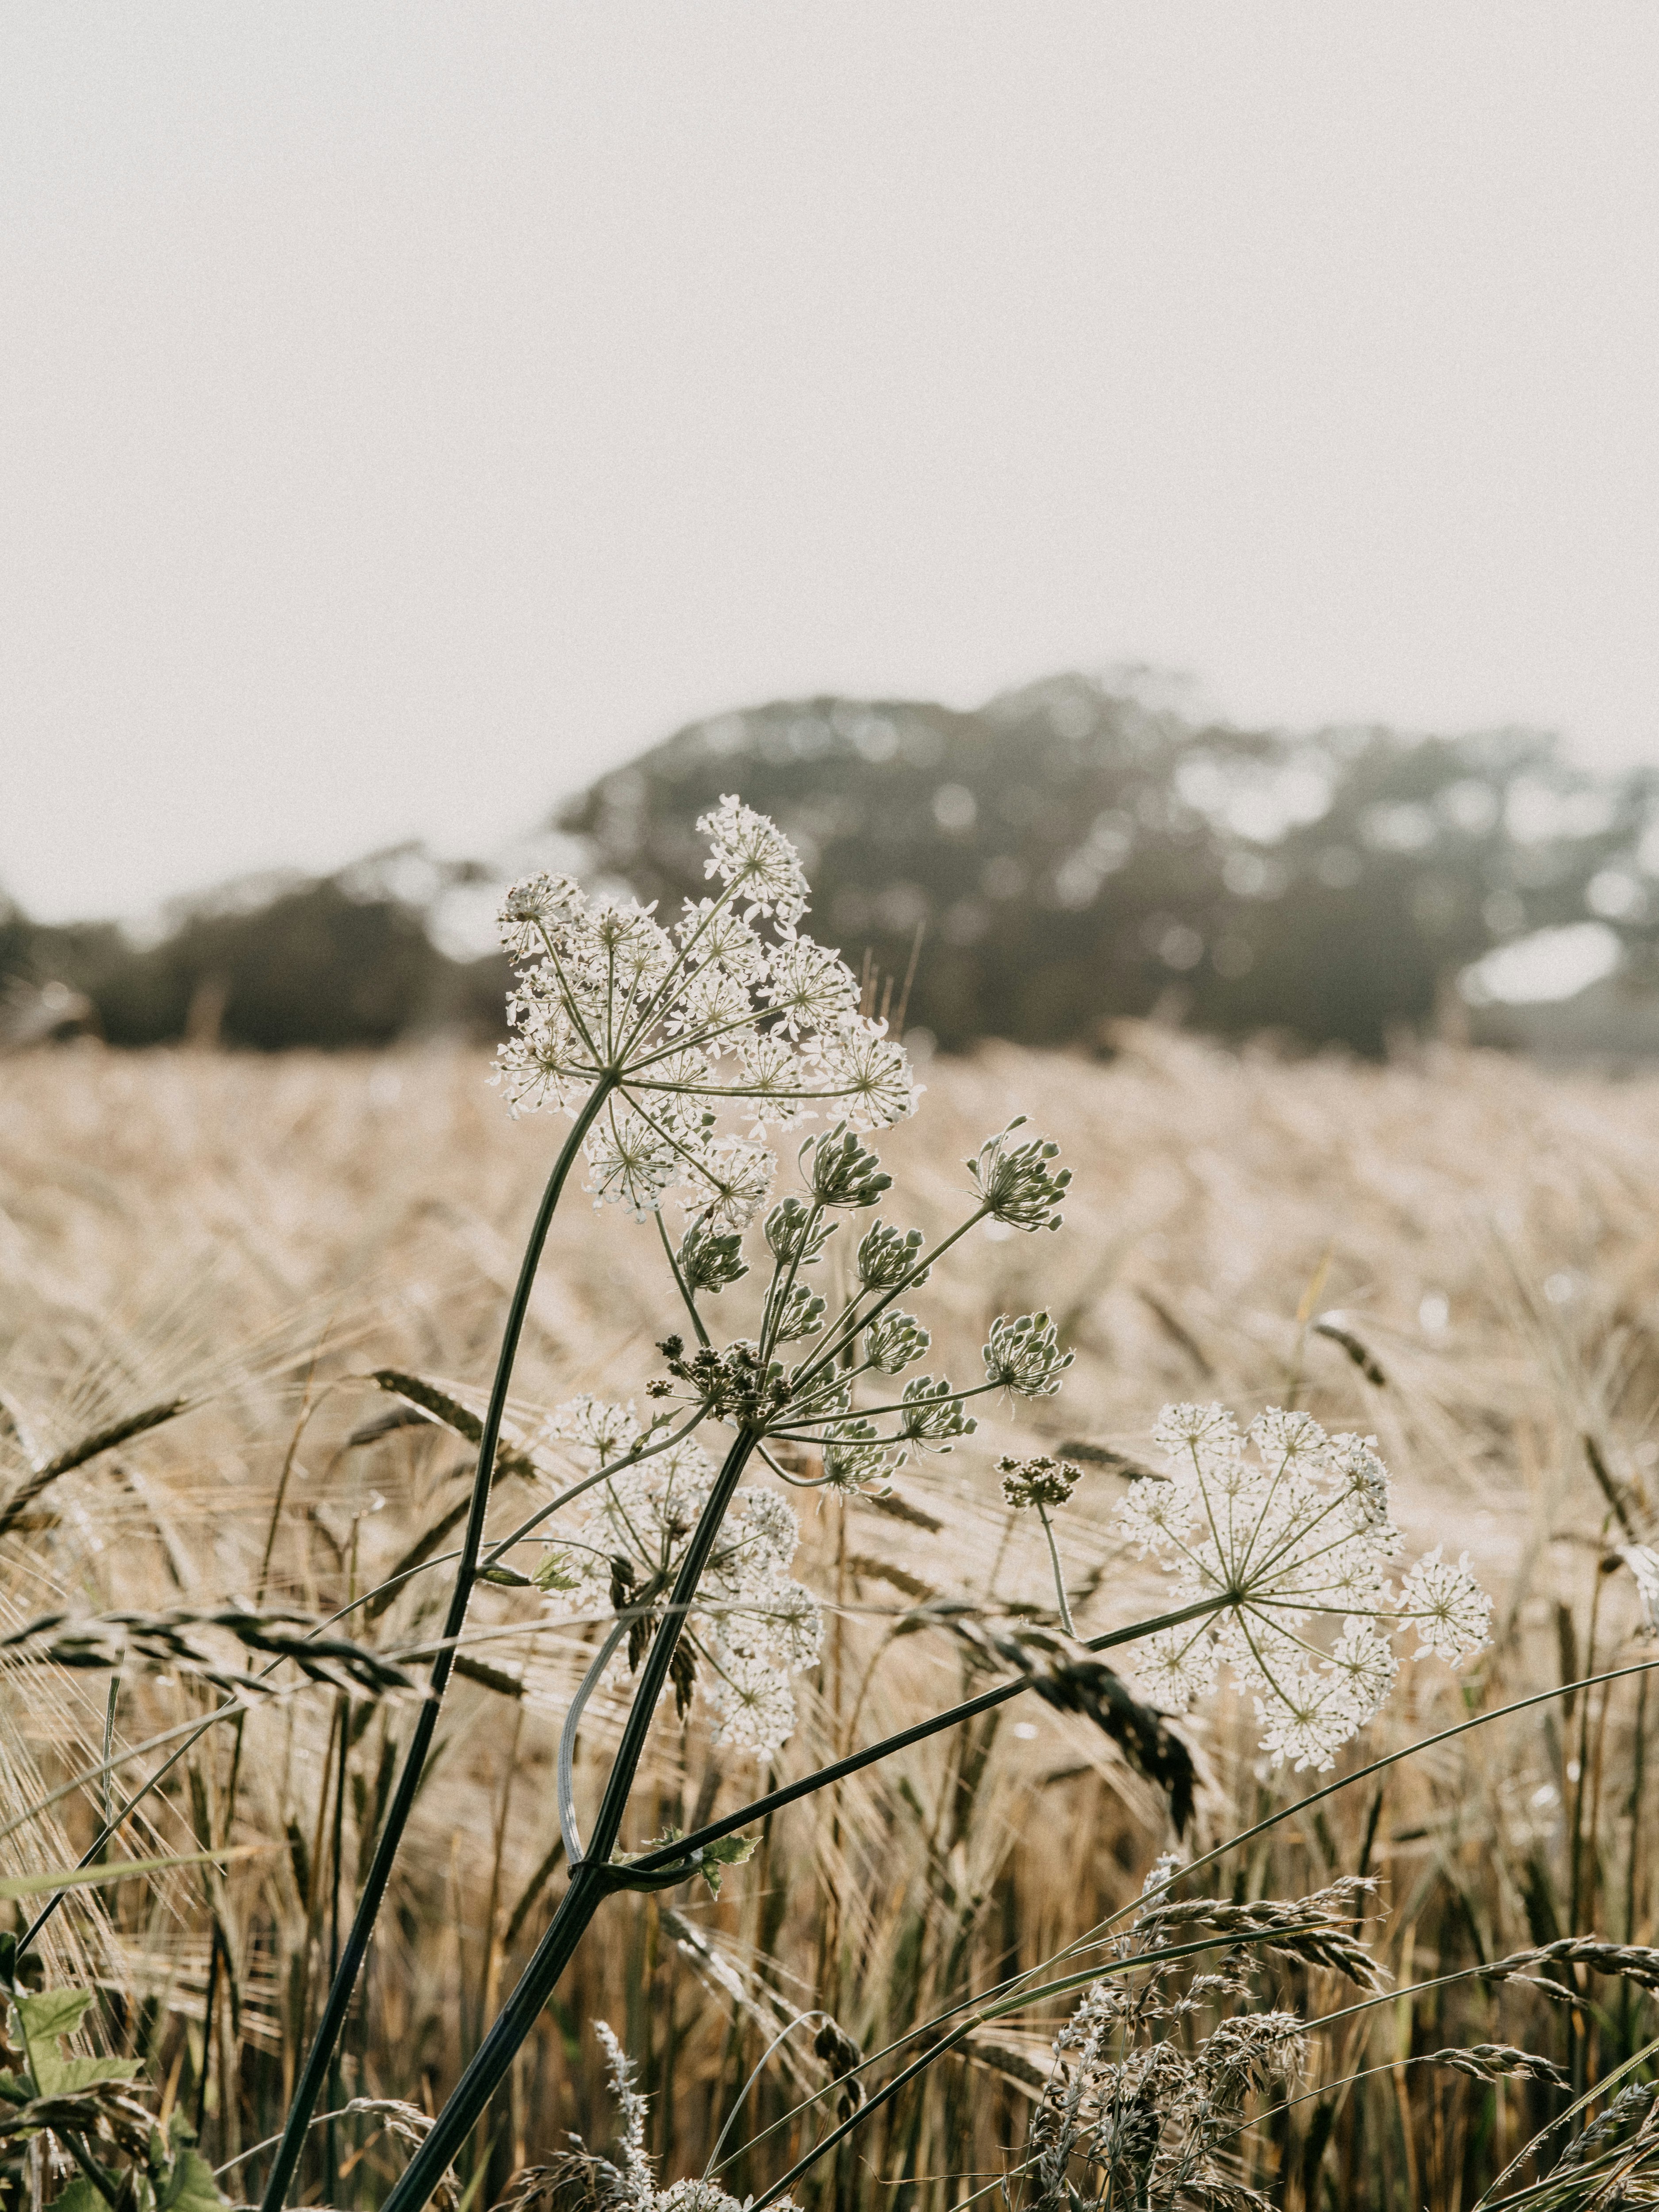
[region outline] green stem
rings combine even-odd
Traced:
[[[633,1862],[619,1883],[610,1864],[634,1780],[680,1634],[726,1511],[757,1440],[747,1429],[738,1431],[678,1570],[662,1625],[648,1651],[595,1820],[586,1853],[571,1869],[570,1882],[522,1977],[417,2150],[384,2203],[381,2212],[419,2212],[479,2118],[537,2021],[604,1895],[633,1873]]]
[[[1033,1686],[1030,1676],[1022,1676],[957,1705],[781,1788],[672,1844],[643,1854],[631,1864],[641,1872],[676,1862],[784,1807],[1030,1690]],[[1172,1613],[1088,1639],[1086,1648],[1096,1652],[1143,1638],[1219,1610],[1228,1601],[1224,1598],[1206,1598]]]
[[[614,1086],[615,1077],[606,1075],[595,1088],[575,1120],[550,1176],[532,1226],[501,1340],[491,1396],[483,1426],[471,1508],[441,1644],[397,1785],[307,2059],[296,2088],[262,2201],[261,2212],[281,2212],[301,2154],[309,2123],[325,2081],[386,1889],[393,1863],[414,1803],[455,1658],[455,1649],[475,1583],[507,1390],[533,1284],[555,1209],[583,1139]]]
[[[1037,1510],[1050,1553],[1061,1625],[1067,1636],[1074,1637],[1076,1632],[1063,1578],[1063,1574],[1054,1530],[1046,1508],[1038,1503]]]

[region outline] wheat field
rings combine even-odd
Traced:
[[[1114,1533],[1125,1483],[1103,1455],[1137,1458],[1166,1399],[1292,1405],[1380,1439],[1411,1545],[1468,1552],[1497,1601],[1493,1644],[1462,1684],[1435,1661],[1407,1666],[1389,1710],[1346,1755],[1347,1770],[1483,1711],[1650,1656],[1623,1547],[1650,1536],[1659,1464],[1659,1079],[1610,1083],[1449,1049],[1380,1066],[1233,1055],[1152,1026],[1126,1026],[1107,1062],[995,1048],[932,1066],[919,1119],[882,1141],[894,1218],[933,1229],[954,1217],[969,1153],[1017,1112],[1059,1140],[1075,1177],[1060,1235],[976,1237],[937,1270],[927,1315],[949,1372],[969,1376],[990,1318],[1046,1304],[1078,1356],[1063,1394],[900,1478],[894,1502],[808,1502],[799,1571],[827,1600],[832,1625],[779,1779],[964,1694],[979,1680],[946,1641],[891,1631],[928,1594],[1043,1603],[1053,1589],[1040,1534],[1004,1509],[994,1468],[1002,1450],[1095,1446],[1062,1534],[1081,1633],[1155,1610],[1158,1582]],[[392,1425],[375,1370],[406,1370],[477,1410],[555,1128],[504,1115],[481,1055],[437,1046],[373,1057],[112,1053],[87,1042],[0,1064],[0,1630],[60,1610],[205,1607],[232,1596],[325,1613],[438,1549],[471,1471],[461,1440],[430,1422]],[[611,1899],[459,2177],[479,2211],[574,2128],[599,2145],[612,2126],[592,2023],[608,2020],[637,2062],[664,2177],[699,2172],[727,2119],[726,2186],[758,2190],[810,2139],[798,2106],[827,2075],[791,2022],[821,2007],[870,2053],[1075,1940],[1133,1898],[1170,1835],[1163,1801],[1088,1724],[1023,1700],[777,1815],[721,1891]],[[48,1971],[99,1982],[106,2041],[140,2056],[163,2103],[198,2117],[231,2195],[258,2192],[257,2145],[276,2129],[389,1773],[404,1708],[324,1686],[283,1693],[203,1736],[121,1834],[120,1856],[244,1846],[228,1863],[80,1893],[50,1923]],[[1215,1869],[1224,1894],[1295,1896],[1344,1871],[1379,1879],[1376,1947],[1398,1984],[1423,1983],[1573,1929],[1650,1944],[1659,1913],[1647,1676],[1641,1673],[1475,1730],[1289,1817]],[[552,1769],[557,1728],[592,1640],[514,1589],[483,1589],[330,2101],[393,2096],[434,2110],[538,1936],[561,1881]],[[1260,2118],[1242,2148],[1248,2178],[1277,2204],[1462,2210],[1554,2106],[1534,2087],[1482,2084],[1409,2062],[1482,2039],[1549,2050],[1582,2088],[1644,2047],[1652,2029],[1638,1993],[1569,1971],[1555,1995],[1466,1979],[1348,2016],[1322,2035],[1297,2103]],[[1053,2002],[972,2036],[805,2185],[809,2204],[955,2206],[992,2187],[1019,2149],[1065,2002]],[[83,1850],[106,1806],[105,1743],[129,1788],[164,1755],[135,1747],[218,1700],[196,1679],[37,1671],[0,1704],[4,1870],[39,1871]],[[507,1425],[519,1446],[574,1392],[639,1399],[672,1320],[655,1235],[575,1200],[559,1214],[532,1310]],[[1315,1779],[1267,1768],[1249,1715],[1221,1704],[1190,1723],[1205,1778],[1189,1852],[1300,1798]],[[696,1709],[681,1728],[659,1725],[635,1841],[741,1804],[769,1785],[752,1761],[714,1750]],[[341,2206],[376,2203],[403,2154],[370,2115],[319,2131],[307,2195]],[[357,1632],[387,1653],[417,1652],[443,1597],[441,1568],[413,1576]],[[182,1400],[179,1413],[45,1484],[40,1471],[105,1427]],[[557,1455],[541,1446],[494,1509],[503,1528],[556,1485]],[[1333,1976],[1290,1967],[1286,1996],[1315,2019],[1350,2002]],[[585,1723],[576,1779],[590,1789],[622,1710],[598,1699]],[[719,1316],[739,1332],[743,1285]]]

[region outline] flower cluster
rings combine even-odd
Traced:
[[[809,1590],[787,1573],[799,1542],[798,1518],[787,1500],[766,1486],[740,1489],[728,1510],[676,1656],[674,1681],[684,1712],[698,1682],[704,1686],[717,1719],[716,1738],[769,1759],[793,1733],[796,1715],[791,1679],[816,1663],[822,1632],[820,1609]],[[659,1622],[659,1607],[714,1484],[714,1465],[694,1439],[687,1438],[639,1459],[589,1492],[587,1509],[574,1534],[561,1538],[536,1578],[546,1591],[548,1611],[566,1617],[623,1613],[633,1620],[627,1660],[635,1668]],[[627,1453],[641,1437],[633,1409],[583,1397],[560,1409],[551,1427],[577,1457],[599,1468]]]
[[[512,1036],[499,1054],[496,1075],[515,1114],[550,1104],[574,1115],[602,1085],[606,1096],[584,1142],[595,1202],[617,1201],[643,1218],[673,1189],[711,1237],[741,1231],[764,1206],[777,1163],[762,1139],[826,1108],[860,1128],[887,1126],[914,1112],[919,1092],[902,1048],[859,1009],[859,983],[837,955],[797,931],[806,908],[806,887],[795,850],[770,822],[728,796],[697,825],[710,844],[706,874],[720,882],[718,895],[688,902],[672,931],[637,902],[590,899],[569,877],[539,874],[514,886],[501,909],[500,931],[518,972],[507,1009]],[[721,1129],[722,1109],[738,1110],[747,1128]]]
[[[1062,1220],[1059,1204],[1072,1180],[1069,1168],[1053,1173],[1048,1164],[1058,1157],[1059,1146],[1051,1140],[1034,1138],[1017,1146],[1010,1142],[1015,1132],[1025,1125],[1025,1116],[1018,1116],[1001,1133],[986,1142],[975,1159],[965,1164],[989,1217],[1008,1226],[1028,1231],[1058,1230]]]
[[[1041,1510],[1066,1504],[1081,1476],[1079,1468],[1067,1462],[1058,1461],[1048,1455],[1022,1460],[1006,1455],[999,1460],[998,1468],[1002,1476],[1001,1491],[1006,1503],[1017,1509],[1036,1508]]]
[[[1060,1375],[1073,1364],[1073,1353],[1060,1351],[1056,1325],[1046,1311],[1014,1317],[1003,1316],[994,1322],[982,1355],[989,1383],[1031,1398],[1052,1396],[1060,1387]]]
[[[1170,1478],[1137,1480],[1121,1511],[1121,1528],[1130,1540],[1163,1561],[1173,1576],[1172,1611],[1211,1601],[1212,1611],[1150,1638],[1139,1677],[1147,1695],[1177,1710],[1212,1686],[1223,1662],[1254,1696],[1273,1762],[1322,1769],[1387,1699],[1397,1668],[1392,1635],[1415,1629],[1419,1651],[1457,1664],[1485,1643],[1492,1602],[1473,1578],[1466,1555],[1453,1565],[1437,1548],[1412,1568],[1396,1590],[1387,1572],[1404,1543],[1390,1518],[1389,1476],[1371,1439],[1328,1435],[1308,1414],[1268,1409],[1241,1436],[1231,1416],[1217,1404],[1166,1407],[1154,1433]]]

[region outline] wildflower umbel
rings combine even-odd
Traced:
[[[698,1686],[705,1690],[717,1722],[714,1740],[769,1759],[792,1734],[796,1718],[791,1678],[816,1663],[822,1633],[821,1610],[810,1592],[787,1574],[799,1539],[793,1507],[775,1491],[758,1486],[741,1490],[726,1517],[676,1657],[675,1687],[682,1716],[690,1710]],[[635,1669],[659,1625],[659,1606],[714,1486],[714,1467],[694,1438],[687,1438],[617,1474],[590,1493],[586,1516],[549,1557],[558,1569],[536,1577],[547,1593],[544,1609],[554,1617],[602,1617],[615,1611],[632,1616],[634,1632],[611,1671],[618,1685]],[[597,1466],[621,1456],[641,1437],[632,1409],[581,1398],[560,1409],[548,1429],[581,1464]]]
[[[884,1127],[913,1113],[919,1094],[904,1054],[880,1024],[860,1014],[858,981],[836,953],[799,933],[807,889],[793,846],[764,817],[728,796],[697,824],[710,843],[706,873],[720,884],[717,895],[688,902],[672,930],[635,901],[591,900],[570,877],[540,874],[513,886],[501,908],[500,932],[518,973],[507,1009],[513,1036],[499,1053],[496,1076],[515,1115],[549,1104],[574,1115],[604,1085],[607,1095],[584,1144],[595,1202],[615,1201],[644,1218],[673,1190],[712,1237],[741,1231],[764,1206],[777,1163],[763,1138],[825,1109],[857,1128]],[[722,1129],[721,1113],[735,1114],[744,1127]]]
[[[1223,1662],[1253,1695],[1273,1761],[1322,1769],[1387,1699],[1397,1667],[1392,1636],[1414,1629],[1419,1650],[1459,1664],[1484,1644],[1492,1602],[1474,1580],[1466,1554],[1454,1565],[1437,1550],[1414,1565],[1396,1590],[1386,1571],[1404,1545],[1390,1518],[1389,1476],[1370,1438],[1328,1435],[1307,1413],[1267,1410],[1242,1437],[1231,1414],[1216,1404],[1166,1407],[1154,1433],[1172,1480],[1135,1481],[1121,1514],[1125,1535],[1170,1568],[1176,1607],[1213,1598],[1214,1613],[1150,1639],[1139,1675],[1146,1693],[1178,1710],[1212,1686]]]
[[[635,1408],[580,1396],[561,1409],[543,1433],[598,1476],[581,1522],[562,1533],[533,1577],[557,1616],[619,1614],[629,1630],[605,1665],[615,1683],[636,1668],[662,1624],[662,1606],[715,1490],[714,1464],[680,1423],[713,1422],[747,1432],[769,1472],[788,1486],[881,1492],[913,1455],[949,1452],[977,1426],[966,1401],[994,1391],[1048,1397],[1069,1362],[1047,1313],[998,1319],[983,1351],[988,1381],[964,1389],[936,1374],[902,1375],[929,1352],[929,1332],[895,1301],[927,1281],[934,1260],[989,1210],[982,1186],[960,1227],[927,1250],[921,1231],[873,1222],[858,1243],[846,1292],[836,1301],[810,1281],[843,1216],[866,1216],[891,1186],[877,1155],[842,1121],[799,1147],[801,1192],[785,1194],[768,1211],[757,1237],[772,1264],[757,1336],[714,1342],[700,1304],[745,1273],[742,1236],[694,1222],[674,1258],[674,1275],[697,1341],[671,1334],[657,1345],[666,1371],[646,1383],[653,1423],[643,1429]],[[787,1574],[798,1542],[794,1511],[775,1490],[742,1486],[726,1508],[672,1659],[681,1715],[706,1693],[723,1741],[769,1759],[793,1731],[797,1707],[791,1678],[814,1665],[822,1633],[817,1602]],[[1042,1458],[1025,1464],[1038,1510],[1067,1494],[1078,1471]],[[1044,1227],[1060,1181],[1048,1170],[1054,1146],[1031,1145],[1048,1200],[1024,1225]]]
[[[1003,1479],[1000,1488],[1006,1503],[1016,1508],[1051,1508],[1066,1504],[1081,1476],[1079,1468],[1045,1455],[1022,1461],[1010,1456],[1003,1456],[997,1464]]]

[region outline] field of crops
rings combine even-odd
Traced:
[[[995,1049],[930,1066],[920,1116],[880,1141],[893,1218],[933,1231],[959,1206],[968,1157],[1016,1112],[1058,1140],[1075,1176],[1059,1234],[1024,1238],[986,1224],[939,1265],[926,1296],[938,1363],[966,1376],[996,1315],[1046,1307],[1077,1358],[1059,1396],[991,1414],[953,1453],[907,1467],[885,1500],[803,1492],[798,1574],[826,1603],[828,1632],[776,1778],[819,1764],[991,1680],[960,1640],[893,1631],[930,1600],[1047,1606],[1054,1590],[1042,1528],[1003,1504],[998,1455],[1092,1447],[1060,1530],[1079,1636],[1157,1609],[1159,1577],[1116,1533],[1126,1477],[1168,1399],[1293,1406],[1379,1439],[1410,1547],[1465,1551],[1496,1601],[1492,1643],[1464,1676],[1409,1656],[1388,1710],[1341,1758],[1340,1775],[1477,1714],[1650,1656],[1628,1551],[1652,1535],[1659,1462],[1659,1080],[1611,1085],[1449,1052],[1387,1066],[1233,1057],[1154,1027],[1128,1026],[1106,1063]],[[476,1413],[556,1129],[546,1117],[509,1121],[479,1055],[439,1048],[368,1058],[114,1053],[85,1043],[0,1063],[0,1630],[82,1608],[156,1616],[225,1601],[325,1614],[450,1544],[471,1468],[464,1440],[374,1379],[393,1370]],[[725,2127],[723,2185],[758,2192],[810,2142],[827,2063],[792,2022],[820,2008],[871,2055],[1061,1950],[1129,1901],[1172,1838],[1164,1797],[1091,1723],[1026,1698],[774,1816],[722,1885],[609,1900],[459,2171],[478,2212],[577,2130],[598,2148],[617,2124],[592,2023],[609,2021],[636,2065],[648,2149],[665,2180],[701,2172]],[[1501,1984],[1467,1971],[1575,1932],[1645,1947],[1659,1934],[1650,1677],[1640,1672],[1474,1729],[1294,1812],[1209,1870],[1218,1896],[1297,1898],[1346,1873],[1376,1876],[1372,1945],[1395,1985],[1437,1985],[1361,2009],[1337,1972],[1292,1959],[1267,1977],[1290,2009],[1328,2016],[1297,2084],[1258,2103],[1235,2148],[1237,2178],[1284,2207],[1467,2209],[1569,2092],[1417,2063],[1446,2046],[1500,2043],[1548,2054],[1580,2091],[1647,2047],[1650,2000],[1589,1960]],[[50,1977],[98,1983],[102,2045],[137,2053],[165,2106],[190,2115],[230,2195],[258,2195],[258,2145],[278,2129],[368,1835],[378,1824],[409,1703],[325,1682],[288,1687],[202,1735],[120,1834],[118,1857],[236,1849],[225,1863],[77,1893],[42,1937]],[[552,1770],[559,1723],[598,1633],[519,1587],[483,1589],[328,2100],[441,2100],[511,1985],[563,1883]],[[576,1392],[641,1404],[675,1316],[656,1231],[575,1201],[559,1214],[530,1311],[492,1528],[506,1528],[569,1476],[542,1422]],[[807,2204],[960,2205],[1018,2163],[1074,1989],[984,2021],[799,2186]],[[154,1667],[115,1674],[33,1668],[0,1698],[3,1870],[23,1875],[78,1856],[109,1802],[167,1755],[137,1747],[221,1700],[199,1674]],[[1187,1856],[1296,1801],[1322,1778],[1267,1767],[1250,1712],[1219,1697],[1187,1723],[1202,1782]],[[701,1704],[656,1728],[630,1846],[760,1795],[769,1771],[710,1735]],[[404,2158],[392,2113],[356,2111],[316,2135],[307,2193],[340,2206],[376,2203]],[[362,1642],[404,1658],[430,1645],[444,1580],[433,1565],[355,1616]],[[575,1789],[588,1802],[626,1701],[602,1692],[583,1720]],[[52,1464],[114,1423],[178,1404],[167,1418],[54,1476]],[[915,2051],[873,2063],[872,2089]],[[720,1312],[739,1332],[747,1285]]]

